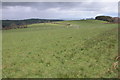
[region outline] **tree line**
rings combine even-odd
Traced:
[[[120,18],[118,17],[105,16],[96,16],[95,19],[97,20],[101,20],[113,23],[119,23],[120,22]]]
[[[6,29],[4,30],[9,29],[23,28],[27,28],[28,23],[29,24],[40,23],[45,23],[58,21],[62,21],[64,20],[60,20],[46,19],[28,19],[24,20],[2,20],[2,29]]]

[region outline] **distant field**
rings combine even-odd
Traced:
[[[29,25],[28,28],[20,29],[3,30],[3,55],[2,53],[3,61],[3,77],[6,78],[114,78],[118,76],[117,70],[113,67],[116,62],[115,58],[118,54],[118,40],[117,38],[118,34],[117,28],[118,28],[117,24],[104,24],[107,22],[95,20],[84,20],[82,21],[67,21],[55,22],[58,24],[48,23],[42,23]],[[71,25],[66,25],[66,24],[70,24]]]

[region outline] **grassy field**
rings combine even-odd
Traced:
[[[118,28],[117,24],[104,24],[107,22],[95,20],[82,20],[80,21],[68,21],[56,22],[60,24],[46,23],[42,23],[29,25],[28,28],[20,29],[3,30],[3,55],[2,53],[3,61],[3,75],[1,75],[5,78],[114,78],[118,76],[117,70],[113,67],[115,62],[116,62],[115,58],[118,54],[117,29]],[[69,22],[70,26],[64,24]]]

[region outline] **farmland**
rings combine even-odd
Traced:
[[[106,22],[105,21],[93,20],[76,20],[74,21],[60,21],[55,23],[40,23],[28,25],[28,28],[17,29],[3,30],[2,37],[2,44],[3,42],[2,51],[3,52],[2,57],[3,62],[2,69],[3,67],[3,72],[2,74],[3,78],[114,78],[118,76],[117,70],[113,67],[115,65],[113,65],[116,61],[115,57],[118,55],[118,38],[117,40],[118,32],[118,28],[117,24],[105,24]],[[71,25],[65,25],[69,23]]]

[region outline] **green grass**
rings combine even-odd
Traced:
[[[0,30],[0,79],[2,79],[2,30]]]
[[[6,78],[103,78],[101,77],[108,78],[112,78],[117,77],[117,71],[112,68],[111,68],[115,60],[114,58],[116,57],[118,53],[117,51],[118,47],[117,36],[117,24],[103,24],[107,22],[102,21],[92,20],[91,20],[83,21],[63,21],[58,23],[69,23],[73,26],[69,27],[65,26],[67,25],[59,24],[53,24],[49,23],[43,24],[35,24],[29,25],[29,28],[21,29],[19,29],[3,30],[3,55],[2,53],[3,61],[3,77]],[[75,26],[79,26],[79,28],[73,27]]]

